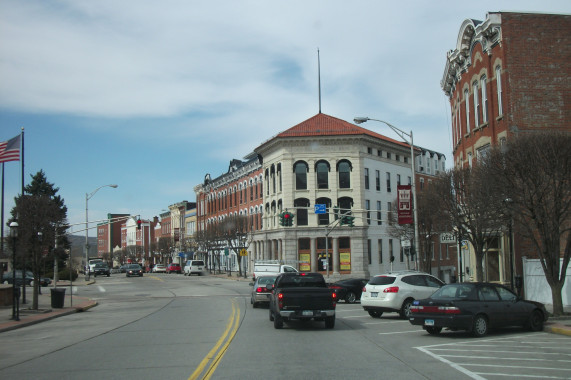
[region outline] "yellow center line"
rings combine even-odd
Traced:
[[[238,327],[239,317],[239,309],[236,300],[232,300],[232,313],[227,323],[225,331],[215,345],[201,362],[194,372],[187,380],[194,380],[198,379],[200,374],[202,373],[210,361],[211,363],[202,379],[209,379],[218,365],[220,360],[224,355],[228,347],[235,335]],[[228,336],[228,339],[226,343],[216,355],[215,354]],[[232,329],[232,332],[229,336],[229,334]]]

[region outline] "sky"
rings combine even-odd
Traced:
[[[440,86],[448,51],[455,48],[461,23],[466,19],[485,20],[489,11],[516,11],[571,14],[571,1],[483,0],[477,2],[408,0],[394,1],[279,1],[99,0],[0,0],[0,142],[24,133],[24,182],[29,185],[32,176],[42,169],[64,199],[70,224],[85,223],[86,198],[89,193],[89,221],[103,220],[108,213],[126,213],[150,219],[177,202],[195,200],[194,186],[201,183],[208,172],[213,179],[227,172],[231,159],[241,159],[269,139],[319,113],[318,53],[319,49],[322,112],[349,122],[358,116],[382,119],[407,132],[413,131],[415,145],[445,154],[449,165],[452,161],[449,102]],[[21,192],[21,163],[9,162],[4,165],[4,214],[7,221],[15,196]],[[399,138],[381,123],[369,122],[361,126],[395,139]],[[83,229],[75,225],[70,231]]]

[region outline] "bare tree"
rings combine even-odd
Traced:
[[[436,192],[442,195],[442,209],[448,216],[447,220],[457,229],[460,239],[468,240],[473,246],[476,258],[476,281],[484,281],[483,263],[488,245],[492,239],[499,236],[505,224],[505,217],[502,213],[505,198],[490,184],[486,174],[482,167],[476,166],[472,168],[459,168],[451,170],[433,183]]]
[[[222,221],[219,226],[220,240],[223,240],[232,251],[234,251],[238,260],[239,271],[240,277],[242,274],[242,260],[240,260],[240,251],[243,249],[247,249],[253,237],[249,232],[253,229],[249,224],[250,220],[247,216],[239,215],[232,215]],[[243,276],[246,277],[245,269],[244,271]]]
[[[525,240],[531,243],[540,259],[546,278],[552,292],[554,315],[563,314],[562,290],[566,277],[566,272],[571,256],[570,248],[571,240],[571,133],[544,132],[524,134],[512,138],[505,147],[492,150],[484,162],[489,173],[495,184],[510,202],[510,209],[519,232]]]

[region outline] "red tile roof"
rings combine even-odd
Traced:
[[[408,147],[409,145],[401,141],[395,140],[345,121],[322,113],[320,113],[303,122],[288,129],[271,139],[289,137],[331,136],[350,135],[366,135],[390,142]]]

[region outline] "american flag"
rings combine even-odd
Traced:
[[[19,161],[20,157],[20,142],[21,134],[7,141],[0,142],[0,163],[11,161]]]

